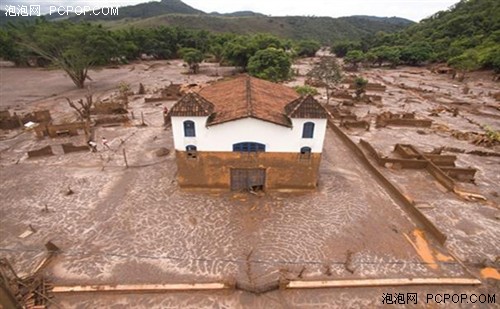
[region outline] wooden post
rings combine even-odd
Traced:
[[[141,112],[141,121],[142,121],[141,125],[144,126],[145,125],[144,120],[143,112]]]
[[[18,116],[16,112],[14,112],[13,117],[15,117],[16,118],[21,129],[24,129],[24,125],[20,116]]]
[[[124,147],[123,150],[123,155],[126,167],[126,168],[130,167],[128,165],[126,154],[126,151]]]

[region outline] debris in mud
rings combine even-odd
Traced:
[[[353,265],[353,252],[349,250],[348,249],[346,256],[346,260],[344,264],[344,268],[349,272],[353,275],[356,269]]]
[[[455,70],[454,69],[447,66],[441,65],[440,66],[436,66],[431,68],[431,72],[433,73],[442,74],[454,74]]]
[[[326,85],[323,81],[316,79],[312,77],[309,77],[305,80],[304,84],[310,86],[318,88],[324,88]]]
[[[442,151],[445,151],[455,153],[465,153],[465,150],[457,148],[451,147],[441,147]]]
[[[74,192],[69,185],[65,193],[66,197],[67,196],[74,194]]]
[[[105,116],[100,116],[95,119],[95,125],[116,125],[116,126],[129,122],[130,118],[126,115],[103,115]]]
[[[452,130],[451,136],[459,140],[469,141],[473,144],[477,146],[481,146],[490,148],[495,146],[500,145],[500,136],[498,132],[493,132],[491,135],[489,132],[485,133],[469,132],[464,132],[456,130]]]
[[[109,102],[98,102],[94,103],[94,107],[89,111],[92,115],[96,115],[119,114],[127,114],[128,112],[124,103],[120,102],[111,101]]]
[[[142,95],[146,94],[146,90],[143,84],[141,82],[139,85],[139,89],[137,94]]]
[[[381,127],[385,127],[391,125],[401,126],[422,127],[431,127],[433,120],[427,119],[416,119],[415,112],[407,113],[409,112],[403,113],[394,113],[388,111],[384,112],[376,116],[376,127],[380,128]]]
[[[333,275],[332,268],[331,270],[331,265],[327,264],[326,264],[324,265],[323,266],[323,272],[326,276],[330,276],[329,277]]]
[[[15,111],[12,116],[8,110],[2,110],[0,113],[0,129],[5,130],[10,130],[23,127],[23,125],[29,122],[40,124],[44,124],[49,122],[52,120],[50,112],[46,110],[35,111],[31,113],[27,113],[20,116]]]
[[[168,156],[170,152],[170,150],[164,147],[159,148],[156,152],[156,156],[158,157],[161,157]]]
[[[475,150],[467,152],[467,154],[471,154],[474,155],[483,156],[490,157],[488,156],[495,157],[500,157],[500,153],[494,152],[487,152],[478,150]]]
[[[41,275],[42,270],[48,266],[51,261],[60,250],[56,245],[49,241],[45,245],[47,253],[43,259],[39,262],[35,268],[29,275],[20,277],[16,272],[8,260],[4,258],[0,259],[0,276],[2,283],[3,296],[6,296],[5,302],[14,307],[33,309],[39,309],[48,308],[50,304],[56,307],[60,307],[53,299],[51,293],[53,286],[48,280]]]

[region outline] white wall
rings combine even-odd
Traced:
[[[206,127],[206,123],[207,117],[172,117],[172,126],[175,150],[185,151],[186,145],[195,145],[198,151],[217,151],[232,152],[232,144],[243,142],[258,142],[266,145],[266,152],[299,152],[301,147],[311,147],[313,153],[321,153],[322,151],[326,127],[327,119],[292,119],[293,127],[291,128],[252,118],[246,118]],[[184,137],[183,121],[190,120],[195,122],[196,137]],[[314,134],[313,138],[302,138],[303,125],[306,121],[315,123]]]

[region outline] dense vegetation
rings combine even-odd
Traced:
[[[445,62],[460,71],[467,71],[479,68],[490,68],[500,72],[500,0],[462,0],[447,11],[441,11],[415,25],[411,26],[400,32],[389,34],[382,32],[359,41],[339,42],[332,47],[337,56],[347,56],[350,51],[356,50],[361,51],[363,55],[355,54],[366,61],[381,65],[385,63],[392,65],[400,63],[412,65],[418,65],[429,62]],[[350,61],[355,55],[351,53]]]
[[[292,63],[290,58],[286,52],[282,49],[273,47],[268,47],[268,48],[259,50],[249,59],[248,68],[249,73],[259,78],[270,80],[275,82],[285,80],[289,78]]]
[[[328,45],[338,40],[349,39],[354,40],[369,35],[374,35],[377,31],[394,32],[403,29],[412,22],[401,23],[392,23],[387,19],[381,18],[373,20],[362,17],[344,17],[340,18],[320,17],[292,16],[280,17],[258,16],[233,17],[206,15],[208,14],[196,15],[168,14],[144,19],[123,19],[103,24],[114,29],[132,26],[139,28],[143,28],[160,25],[175,26],[192,29],[202,29],[214,32],[223,33],[252,34],[266,32],[283,38],[294,39],[313,39]]]
[[[36,64],[41,66],[51,64],[64,70],[78,87],[83,87],[89,68],[112,63],[124,63],[146,55],[155,59],[168,59],[181,57],[189,67],[191,73],[197,74],[199,65],[204,59],[237,66],[249,71],[252,75],[275,81],[287,79],[290,75],[291,59],[297,55],[304,56],[314,55],[320,47],[319,43],[311,40],[301,41],[284,40],[268,34],[258,34],[250,36],[244,36],[233,34],[220,34],[199,30],[190,30],[173,27],[161,27],[142,29],[133,28],[113,31],[106,30],[102,26],[84,22],[74,23],[69,21],[51,22],[40,19],[33,22],[11,25],[5,30],[0,29],[0,57],[13,61],[18,65]]]
[[[261,14],[247,11],[224,14],[214,13],[208,14],[187,5],[179,0],[163,0],[159,2],[153,2],[143,3],[131,6],[120,7],[118,15],[89,14],[76,16],[75,14],[61,17],[57,14],[45,15],[46,20],[59,20],[65,17],[71,21],[100,23],[108,29],[145,28],[163,26],[183,27],[189,29],[207,30],[211,32],[244,34],[269,33],[284,38],[297,40],[308,39],[319,41],[325,44],[342,39],[359,39],[364,36],[374,34],[378,31],[393,32],[404,28],[413,22],[399,18],[384,18],[365,16],[358,16],[338,18],[322,17],[291,16],[281,17],[271,17]],[[34,18],[26,17],[5,16],[5,11],[0,11],[0,25],[4,25],[9,21],[14,22],[20,20],[26,21]]]

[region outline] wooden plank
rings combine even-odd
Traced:
[[[477,285],[481,284],[481,280],[470,278],[394,278],[396,279],[389,278],[387,279],[366,279],[344,280],[307,281],[290,281],[286,286],[286,288],[323,288],[346,287],[366,287],[389,286],[398,286],[421,285]]]
[[[223,283],[195,283],[191,284],[187,283],[180,283],[176,284],[148,284],[126,285],[122,284],[114,285],[90,285],[68,286],[54,286],[51,293],[75,293],[98,292],[161,292],[176,291],[199,290],[215,290],[228,289],[231,287]]]
[[[17,236],[20,238],[24,238],[23,239],[33,234],[34,232],[31,230],[28,230],[24,231],[21,235]]]

